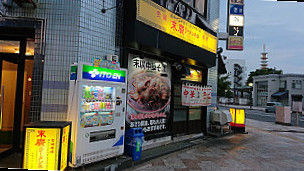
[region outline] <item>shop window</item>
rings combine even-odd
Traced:
[[[292,88],[297,89],[301,89],[302,88],[302,84],[301,80],[292,80]]]
[[[189,120],[200,120],[201,119],[201,115],[202,111],[201,108],[190,108],[189,111]]]

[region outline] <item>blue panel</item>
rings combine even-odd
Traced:
[[[124,136],[122,135],[120,138],[112,147],[123,145],[124,140]]]
[[[230,7],[230,14],[244,15],[242,14],[244,14],[243,5],[241,5],[231,4]]]

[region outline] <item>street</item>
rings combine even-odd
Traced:
[[[246,118],[251,119],[267,122],[271,122],[275,123],[275,113],[266,113],[265,111],[259,110],[255,110],[247,109],[245,110],[246,116]],[[304,127],[304,116],[299,114],[299,125],[300,127]],[[296,124],[296,115],[297,114],[293,113],[291,115],[291,123],[294,127]],[[218,108],[222,110],[229,110],[229,107],[224,107],[222,106]]]
[[[198,140],[200,144],[188,149],[169,154],[167,155],[150,161],[129,169],[127,170],[135,170],[139,171],[146,170],[168,170],[177,171],[200,170],[294,170],[303,170],[304,166],[304,128],[292,126],[286,126],[274,123],[274,114],[261,111],[251,110],[246,110],[247,117],[246,122],[246,130],[249,134],[237,134],[209,140]],[[256,120],[250,119],[248,118],[256,118]],[[303,119],[301,123],[303,127]]]

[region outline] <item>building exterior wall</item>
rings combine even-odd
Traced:
[[[212,91],[211,104],[212,105],[207,107],[207,119],[206,117],[207,128],[211,127],[210,126],[210,112],[214,111],[214,110],[217,105],[217,82],[218,72],[217,74],[218,68],[218,59],[216,59],[216,66],[213,67],[208,69],[208,80],[207,84],[212,86]],[[217,33],[219,30],[219,19],[220,1],[218,0],[209,0],[208,3],[208,7],[207,14],[208,22]]]
[[[66,120],[67,116],[68,96],[69,66],[73,63],[82,61],[85,62],[92,62],[92,57],[102,57],[108,54],[119,54],[119,48],[115,47],[116,9],[109,10],[104,14],[99,10],[103,8],[103,1],[95,0],[75,0],[71,1],[61,0],[52,1],[48,0],[36,0],[37,8],[35,9],[28,5],[22,8],[13,3],[13,6],[6,9],[7,11],[6,15],[13,17],[36,18],[46,19],[45,42],[45,52],[42,59],[43,67],[39,72],[43,73],[42,92],[42,99],[37,99],[41,104],[41,108],[32,106],[31,114],[32,112],[31,120],[36,120],[40,118],[41,120]],[[111,0],[104,3],[105,7],[112,7],[116,5],[116,0]],[[41,119],[40,117],[40,108],[41,109]]]
[[[274,101],[274,99],[270,96],[280,90],[280,88],[282,88],[281,90],[288,91],[288,97],[287,101],[285,105],[292,106],[292,95],[300,95],[304,96],[304,75],[296,74],[285,74],[283,75],[272,74],[268,75],[260,76],[253,77],[253,101],[253,105],[258,106],[257,102],[258,98],[257,93],[257,84],[261,82],[265,82],[266,80],[268,86],[267,97],[267,101]],[[292,86],[293,80],[297,80],[301,81],[301,88],[293,88]],[[282,81],[286,81],[286,88],[285,88],[280,87],[280,82]],[[304,100],[302,102],[304,105]]]
[[[223,62],[225,62],[225,66],[227,71],[227,74],[222,75],[225,76],[229,75],[229,77],[228,81],[231,82],[231,88],[234,88],[234,83],[233,85],[235,77],[234,76],[234,64],[237,64],[242,67],[243,71],[241,75],[242,79],[241,78],[240,82],[243,87],[246,83],[247,74],[246,73],[246,65],[245,60],[239,59],[228,59]]]

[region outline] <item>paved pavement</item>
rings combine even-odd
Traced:
[[[246,171],[253,170],[303,170],[304,166],[304,128],[299,127],[278,125],[274,123],[257,121],[258,120],[247,119],[246,122],[247,123],[246,130],[250,133],[246,134],[237,134],[207,141],[199,140],[200,144],[187,149],[170,154],[150,161],[129,169],[127,170],[148,171],[167,170],[172,171],[217,170],[242,170]]]

